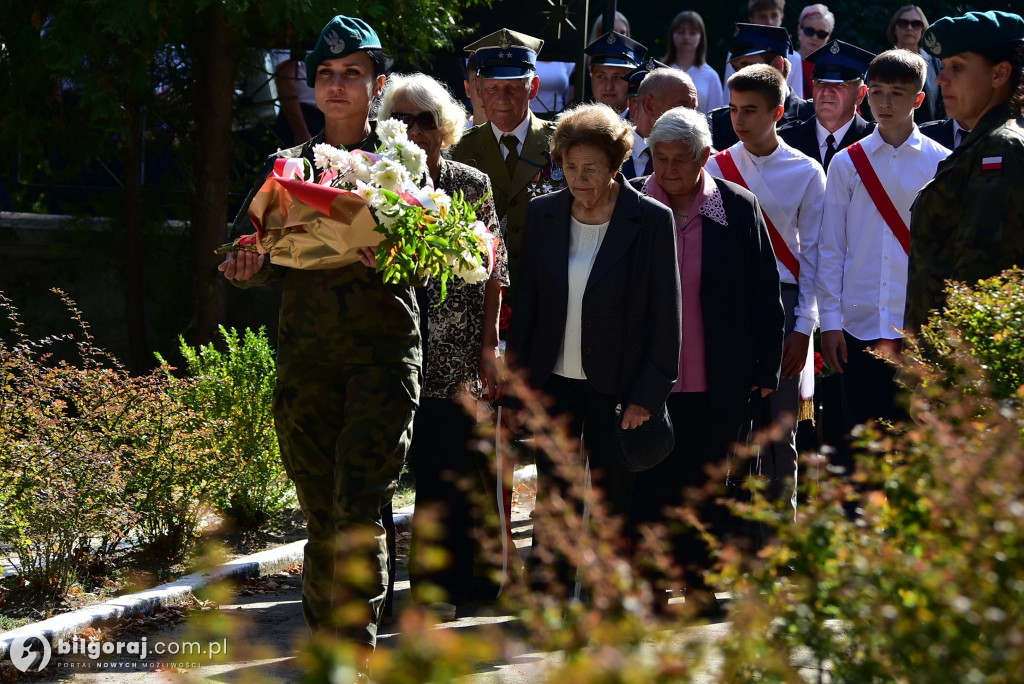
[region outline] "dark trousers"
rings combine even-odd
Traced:
[[[845,433],[848,435],[855,426],[864,424],[870,420],[882,420],[892,422],[900,422],[908,419],[907,412],[897,403],[896,367],[872,355],[868,349],[879,340],[862,340],[854,337],[844,330],[848,361],[841,376]],[[852,473],[853,463],[852,450],[848,442],[837,456],[837,463]]]
[[[567,417],[569,433],[576,438],[582,435],[589,461],[593,489],[602,491],[604,506],[610,514],[624,520],[628,517],[633,488],[634,475],[619,464],[614,449],[615,398],[594,391],[586,380],[571,379],[553,374],[541,389],[554,401],[548,413],[554,418]],[[558,582],[567,587],[575,583],[575,567],[562,552],[556,530],[544,530],[544,521],[535,518],[533,545],[528,567],[534,575],[546,556],[552,559],[551,567]],[[571,483],[560,475],[553,459],[542,450],[537,449],[537,508],[542,511],[549,509],[553,497],[558,496],[569,502],[570,487],[575,484],[582,491],[582,482]],[[582,478],[585,463],[578,459],[578,453],[563,455],[577,461]],[[574,506],[577,513],[581,512],[582,506]],[[559,520],[553,519],[549,523],[556,526]]]
[[[476,422],[459,403],[446,399],[424,397],[417,413],[410,455],[416,478],[416,494],[412,546],[410,553],[410,577],[414,598],[428,602],[443,600],[458,604],[471,598],[478,547],[478,535],[484,527],[483,511],[493,509],[484,505],[484,477],[491,477],[487,457],[471,446]],[[430,584],[443,590],[443,596],[424,591]]]
[[[664,524],[671,530],[668,539],[670,558],[681,572],[687,586],[696,589],[704,589],[703,571],[711,567],[710,549],[697,532],[688,526],[682,526],[668,510],[689,504],[695,508],[698,518],[717,538],[726,535],[732,528],[731,517],[727,509],[714,500],[725,493],[724,483],[715,486],[706,469],[724,464],[732,444],[737,440],[743,419],[743,415],[727,415],[718,410],[705,392],[679,392],[670,395],[666,405],[675,430],[675,446],[669,456],[657,466],[636,476],[636,491],[644,494],[634,497],[632,508],[633,527],[645,524]],[[650,567],[641,570],[660,585],[668,580]]]

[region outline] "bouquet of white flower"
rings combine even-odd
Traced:
[[[376,153],[342,150],[325,143],[313,147],[315,165],[322,173],[318,184],[313,182],[314,173],[306,159],[280,159],[250,205],[249,214],[257,229],[257,236],[244,236],[217,250],[221,252],[243,249],[270,254],[272,263],[298,268],[335,268],[357,262],[359,248],[376,245],[377,269],[388,283],[414,283],[430,277],[441,278],[442,299],[453,273],[470,283],[486,279],[494,265],[495,238],[476,216],[478,206],[466,202],[461,192],[451,196],[428,185],[417,185],[426,172],[426,153],[408,139],[406,125],[392,118],[378,123],[377,132],[381,142]]]

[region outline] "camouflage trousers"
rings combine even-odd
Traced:
[[[311,629],[374,646],[388,583],[388,555],[381,509],[391,502],[411,439],[413,419],[419,398],[420,368],[407,364],[363,365],[304,368],[300,373],[281,368],[274,398],[275,423],[284,467],[296,486],[299,502],[307,521],[308,538],[304,553],[302,604],[304,618]]]

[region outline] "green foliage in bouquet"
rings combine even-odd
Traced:
[[[217,426],[215,441],[219,460],[223,466],[214,502],[242,529],[254,530],[265,524],[273,515],[294,502],[294,488],[283,469],[273,419],[271,402],[276,375],[273,353],[263,328],[258,331],[246,329],[243,336],[236,330],[220,326],[224,351],[211,344],[193,348],[180,339],[180,351],[185,360],[191,381],[180,387],[179,396],[184,404],[203,415],[208,424]]]
[[[952,281],[947,287],[948,299],[942,315],[933,318],[920,331],[922,362],[934,364],[942,382],[948,386],[959,385],[965,391],[984,391],[976,384],[980,379],[991,391],[993,396],[1002,399],[1013,399],[1017,407],[1024,398],[1024,270],[1008,270],[999,276],[980,281],[972,286]],[[976,364],[982,372],[974,376],[967,370]]]
[[[488,276],[488,264],[482,261],[480,251],[488,249],[486,230],[471,230],[477,222],[477,211],[489,195],[474,204],[467,203],[462,192],[458,191],[451,197],[450,206],[443,205],[438,215],[434,217],[421,206],[403,204],[398,194],[384,190],[382,194],[395,206],[401,203],[401,215],[389,225],[378,225],[376,230],[385,236],[377,248],[378,269],[386,283],[400,283],[421,282],[430,277],[439,278],[441,283],[441,302],[447,295],[447,285],[455,273],[468,282],[476,282]],[[493,251],[489,257],[493,263]]]

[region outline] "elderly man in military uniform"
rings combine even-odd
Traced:
[[[815,95],[813,102],[815,116],[804,122],[787,126],[779,131],[780,136],[787,144],[815,160],[827,171],[831,160],[838,151],[871,134],[874,124],[868,122],[856,112],[868,92],[863,80],[874,54],[839,40],[833,40],[806,58],[814,65],[812,79]]]
[[[944,279],[950,279],[970,284],[1014,266],[1024,266],[1024,149],[1024,119],[1021,108],[1024,103],[1024,19],[1015,13],[989,11],[942,18],[926,30],[921,43],[926,51],[942,60],[943,68],[937,78],[948,115],[971,132],[948,158],[939,163],[935,177],[921,190],[911,210],[911,245],[909,257],[906,327],[915,332],[945,300]]]
[[[787,77],[792,66],[787,57],[794,53],[787,29],[780,27],[755,24],[737,23],[730,52],[730,65],[737,71],[752,64],[768,64]],[[718,150],[725,150],[740,141],[733,129],[729,105],[711,110],[707,116],[712,135],[712,146]],[[814,115],[814,108],[810,102],[799,97],[787,85],[787,94],[783,103],[784,115],[775,125],[779,129],[791,123],[806,121]]]
[[[591,65],[590,75],[592,91],[596,101],[606,104],[622,117],[629,120],[630,114],[628,108],[628,82],[623,77],[642,64],[646,56],[647,48],[638,42],[614,31],[610,31],[589,44],[583,51],[589,56]]]
[[[283,463],[295,486],[307,522],[308,540],[304,552],[302,610],[309,628],[353,642],[367,657],[375,642],[389,577],[388,554],[381,512],[391,502],[410,442],[420,388],[421,351],[418,303],[411,286],[386,285],[368,262],[324,270],[288,269],[271,264],[264,256],[242,251],[228,256],[219,268],[232,283],[243,288],[283,279],[276,381],[273,409]],[[270,156],[234,222],[233,235],[253,232],[247,209],[278,158],[304,158],[313,164],[313,146],[323,142],[350,149],[374,150],[379,143],[369,116],[371,101],[381,93],[385,80],[384,54],[375,31],[361,20],[340,15],[329,21],[306,61],[307,84],[314,88],[317,105],[325,115],[325,129],[307,143]]]
[[[548,149],[548,141],[556,125],[532,115],[529,104],[537,94],[540,80],[535,71],[537,57],[545,41],[503,28],[466,47],[475,56],[477,71],[476,85],[488,122],[475,127],[464,135],[452,154],[453,160],[473,166],[490,176],[498,219],[505,221],[510,275],[510,284],[505,300],[513,307],[517,268],[528,201],[538,193],[565,184],[560,169],[552,165]]]

